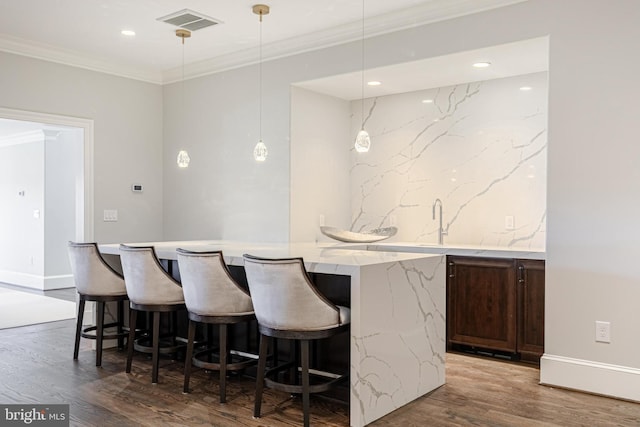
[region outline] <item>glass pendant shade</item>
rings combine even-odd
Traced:
[[[267,147],[266,146],[261,139],[256,145],[253,152],[254,158],[257,161],[262,162],[266,160],[268,153]]]
[[[366,130],[362,129],[358,133],[355,140],[355,145],[354,143],[355,148],[358,153],[364,153],[369,151],[371,143],[369,135]]]
[[[178,154],[177,159],[177,163],[178,167],[182,168],[186,168],[189,166],[190,158],[187,151],[181,150]]]

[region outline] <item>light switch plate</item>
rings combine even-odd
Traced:
[[[118,211],[114,209],[105,209],[103,212],[103,221],[106,222],[117,222],[118,220]]]

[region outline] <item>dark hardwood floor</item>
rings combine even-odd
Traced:
[[[150,360],[139,354],[135,355],[132,374],[125,374],[125,353],[110,349],[105,352],[102,369],[94,367],[95,355],[88,340],[84,340],[78,361],[72,361],[74,321],[70,320],[17,328],[0,330],[0,403],[70,403],[71,425],[86,426],[201,426],[299,426],[302,419],[300,402],[283,393],[266,390],[262,419],[252,419],[254,381],[247,378],[233,376],[228,383],[227,404],[218,403],[217,375],[195,370],[191,380],[192,392],[188,395],[182,394],[182,362],[161,358],[160,383],[154,386],[150,383]],[[375,426],[640,426],[640,404],[538,385],[539,372],[536,367],[471,356],[449,353],[447,357],[447,382],[444,386],[375,422]],[[312,425],[348,426],[348,410],[347,406],[321,399],[312,399]],[[58,291],[47,295],[67,299],[74,294],[66,291]]]

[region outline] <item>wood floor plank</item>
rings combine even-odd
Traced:
[[[95,354],[87,340],[83,340],[78,361],[72,361],[74,320],[0,330],[0,403],[70,403],[71,426],[155,426],[289,427],[300,425],[302,420],[301,401],[285,393],[265,390],[262,418],[253,419],[254,379],[234,375],[228,379],[227,404],[219,404],[218,374],[195,369],[192,377],[190,394],[182,394],[183,362],[166,358],[161,359],[159,384],[151,385],[151,363],[146,355],[135,354],[131,375],[124,373],[126,353],[111,348],[104,352],[102,368],[95,367]],[[536,367],[492,359],[447,353],[446,385],[371,424],[375,426],[503,426],[507,427],[576,426],[640,426],[640,404],[538,385],[539,372]],[[348,406],[315,397],[311,403],[311,425],[349,426]]]

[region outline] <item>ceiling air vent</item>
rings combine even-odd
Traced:
[[[212,26],[222,23],[222,21],[218,20],[188,9],[185,9],[160,18],[157,18],[157,20],[173,25],[177,27],[193,31]]]

